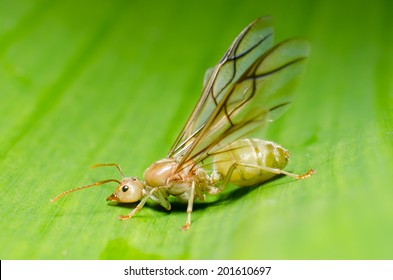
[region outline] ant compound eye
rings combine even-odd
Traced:
[[[130,186],[124,185],[122,188],[123,193],[124,192],[128,191],[129,187]]]

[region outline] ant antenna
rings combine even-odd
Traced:
[[[124,175],[119,165],[120,164],[114,163],[110,163],[108,164],[96,164],[91,166],[91,168],[101,167],[110,166],[115,166],[118,170],[122,177],[123,180],[125,176]]]
[[[121,182],[115,179],[109,179],[107,180],[99,181],[94,183],[68,190],[68,191],[63,192],[52,199],[49,201],[53,202],[57,201],[60,198],[70,193],[87,188],[95,186],[97,186],[111,182],[116,182],[119,184],[121,184]]]

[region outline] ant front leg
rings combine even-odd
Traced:
[[[134,209],[127,215],[119,215],[118,218],[120,220],[125,220],[133,217],[135,213],[142,209],[144,205],[147,201],[153,194],[153,193],[158,189],[154,188],[149,191],[151,192],[148,192]]]

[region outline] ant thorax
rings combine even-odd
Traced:
[[[178,164],[175,160],[174,158],[165,158],[155,162],[149,167],[148,167],[144,173],[144,177],[146,184],[147,185],[154,188],[159,187],[166,186],[174,175],[176,171]]]
[[[160,188],[159,192],[164,196],[170,195],[175,196],[179,201],[187,202],[189,198],[192,185],[194,184],[194,198],[198,198],[203,201],[205,197],[204,193],[209,191],[211,183],[210,178],[202,168],[197,167],[190,163],[188,169],[187,167],[177,171],[178,164],[176,158],[165,158],[157,161],[147,168],[144,175],[146,186],[153,188]]]
[[[202,168],[195,166],[192,162],[188,164],[188,166],[184,167],[180,170],[177,170],[178,166],[178,161],[174,158],[164,158],[155,162],[145,170],[144,174],[144,178],[147,185],[154,188],[172,185],[177,185],[186,182],[198,181],[202,180],[205,181],[209,179],[206,173]]]

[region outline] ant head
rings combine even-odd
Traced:
[[[105,166],[113,166],[117,168],[122,177],[121,181],[114,179],[109,179],[97,182],[80,187],[68,190],[58,195],[50,200],[53,202],[66,195],[70,193],[84,189],[109,183],[110,182],[114,182],[118,183],[118,186],[113,194],[108,197],[106,201],[113,201],[122,203],[126,203],[135,202],[141,199],[144,193],[145,184],[141,181],[135,177],[125,177],[119,165],[115,163],[109,164],[97,164],[92,166],[93,168]]]
[[[144,183],[137,178],[135,177],[126,177],[121,180],[119,184],[114,193],[110,195],[107,199],[107,201],[111,201],[123,203],[128,203],[135,202],[141,199],[143,195],[143,190],[145,187]]]

